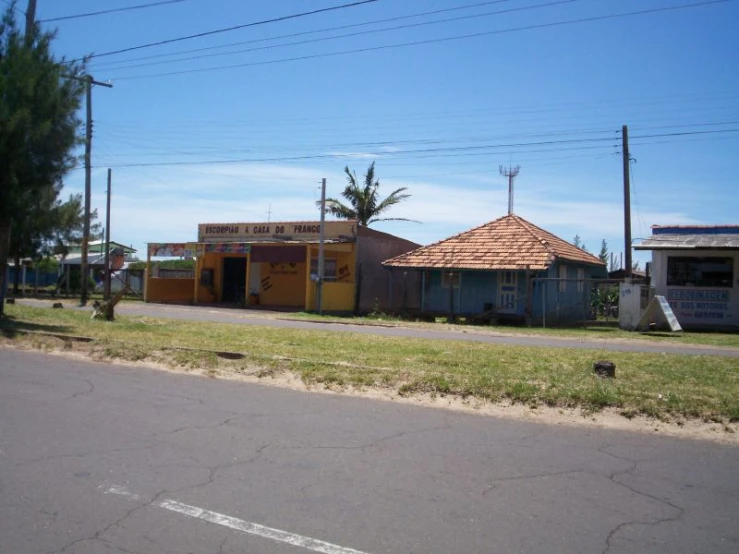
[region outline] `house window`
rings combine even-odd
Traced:
[[[324,281],[337,281],[337,260],[334,258],[324,258]],[[311,258],[311,264],[310,271],[311,275],[318,275],[318,258]]]
[[[560,265],[558,270],[559,278],[558,287],[558,291],[561,293],[567,292],[567,265]]]
[[[442,288],[448,288],[451,286],[456,289],[460,286],[460,272],[454,272],[443,270],[441,276],[441,284]]]
[[[733,257],[684,257],[668,256],[667,265],[667,286],[685,286],[731,288],[734,282]]]
[[[584,289],[584,286],[585,272],[584,268],[578,268],[577,271],[577,291],[578,293],[582,293]]]
[[[515,272],[511,271],[505,271],[503,272],[502,273],[502,284],[505,285],[516,285]]]

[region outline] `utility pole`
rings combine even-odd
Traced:
[[[626,278],[630,281],[632,277],[631,224],[630,201],[630,156],[628,144],[628,126],[622,125],[622,134],[623,181],[624,191],[624,225],[625,255],[625,262]]]
[[[32,41],[35,23],[36,4],[37,4],[36,0],[28,0],[28,3],[26,11],[26,15],[25,38],[27,42]]]
[[[107,194],[106,213],[105,236],[105,271],[104,294],[104,299],[106,302],[110,299],[111,287],[111,282],[110,251],[110,215],[111,195],[112,173],[111,168],[108,168],[107,181]]]
[[[325,222],[325,208],[326,186],[326,178],[322,178],[321,197],[320,224],[319,246],[318,263],[318,273],[316,297],[317,309],[319,315],[322,314],[322,290],[324,275],[324,261]]]
[[[112,88],[113,84],[104,82],[95,81],[91,75],[87,75],[83,77],[69,77],[69,78],[85,82],[86,102],[86,121],[85,152],[84,156],[85,176],[84,213],[83,238],[81,248],[81,262],[80,266],[81,278],[81,289],[80,306],[85,306],[88,299],[88,249],[90,226],[91,184],[91,161],[92,139],[92,86],[97,85],[104,86],[108,88]]]
[[[508,213],[509,215],[513,214],[513,183],[520,170],[520,165],[513,168],[510,165],[507,169],[500,165],[499,170],[500,174],[508,179]]]

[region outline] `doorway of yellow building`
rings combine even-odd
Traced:
[[[223,258],[222,275],[222,302],[243,302],[245,298],[246,290],[245,291],[247,261],[246,257],[229,257]]]

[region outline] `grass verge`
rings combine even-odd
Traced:
[[[7,305],[7,318],[0,321],[5,341],[28,344],[36,348],[66,348],[82,351],[96,358],[129,361],[150,361],[187,369],[198,368],[215,375],[229,373],[264,376],[285,371],[293,372],[307,383],[330,387],[379,387],[397,391],[401,395],[425,393],[473,398],[493,402],[512,402],[533,406],[578,407],[589,413],[612,407],[628,417],[641,414],[667,420],[686,418],[726,422],[739,422],[739,364],[736,358],[713,356],[691,356],[512,346],[464,342],[384,337],[360,334],[312,331],[121,316],[113,323],[92,320],[83,312]],[[617,379],[607,380],[596,377],[591,370],[594,360],[612,360],[617,366]],[[49,333],[76,335],[93,338],[92,343],[50,338]],[[226,357],[224,351],[240,355]]]

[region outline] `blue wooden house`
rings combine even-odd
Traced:
[[[510,214],[446,239],[387,260],[382,264],[393,272],[420,271],[420,311],[424,313],[455,315],[470,317],[487,315],[492,318],[527,322],[568,323],[589,318],[594,279],[607,279],[607,265],[593,255],[514,214]]]

